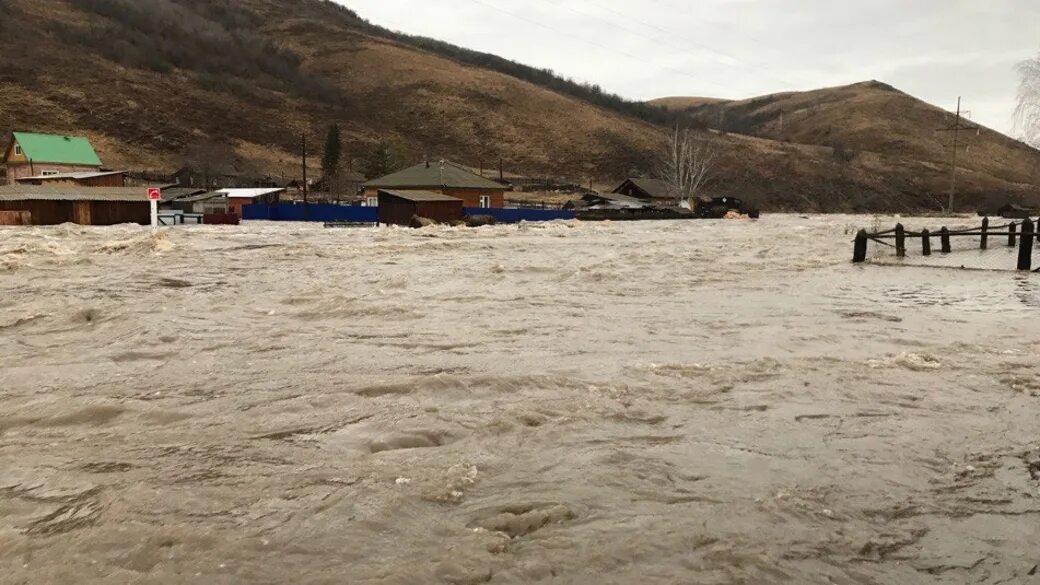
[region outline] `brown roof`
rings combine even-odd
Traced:
[[[12,185],[0,186],[0,201],[44,200],[61,201],[130,201],[147,202],[147,189],[143,187],[86,187],[71,185],[56,186],[46,185],[20,185]]]
[[[374,188],[407,189],[411,188],[418,189],[442,188],[494,190],[509,190],[506,186],[476,174],[461,166],[448,161],[433,161],[426,163],[421,163],[417,165],[365,183],[365,187]]]
[[[380,195],[384,194],[414,202],[441,201],[461,201],[461,199],[430,191],[414,190],[394,190],[380,189],[379,192]]]
[[[619,193],[625,185],[630,183],[646,197],[663,199],[674,198],[668,184],[664,181],[655,179],[641,178],[629,178],[620,184],[613,192]]]

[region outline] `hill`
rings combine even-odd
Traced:
[[[405,163],[440,155],[472,166],[495,167],[501,159],[510,172],[605,184],[634,173],[652,173],[660,146],[673,122],[681,119],[706,128],[724,111],[727,132],[701,132],[718,147],[720,162],[709,189],[716,194],[737,195],[757,202],[765,209],[840,211],[936,209],[947,184],[941,148],[931,131],[934,108],[892,90],[824,90],[824,95],[786,94],[742,102],[697,98],[696,103],[679,98],[660,104],[634,103],[546,71],[434,40],[392,32],[367,22],[341,6],[325,0],[0,0],[0,36],[5,42],[0,61],[0,131],[29,130],[89,135],[109,167],[171,171],[187,161],[226,161],[243,172],[295,178],[301,135],[306,135],[315,155],[325,127],[334,122],[342,127],[348,158],[359,159],[389,144]],[[987,198],[1027,200],[1035,194],[1038,153],[987,130],[972,149],[986,153],[986,163],[974,162],[962,180],[969,205]],[[839,161],[833,153],[838,136],[852,159]],[[772,130],[780,108],[784,110],[784,133]],[[907,110],[925,120],[904,128]]]
[[[873,81],[812,91],[780,93],[743,100],[715,100],[696,97],[670,97],[649,102],[684,115],[694,124],[777,142],[828,148],[836,159],[849,158],[853,170],[867,157],[891,170],[883,172],[892,186],[903,183],[911,196],[914,191],[938,202],[948,188],[952,135],[936,130],[954,126],[954,115],[883,83]],[[1007,197],[1022,197],[1035,203],[1037,188],[1040,183],[1040,152],[1023,143],[984,127],[977,132],[962,132],[958,163],[958,182],[967,202],[981,205]]]

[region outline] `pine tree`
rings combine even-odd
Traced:
[[[340,128],[336,123],[329,127],[325,143],[322,161],[322,167],[326,178],[335,178],[339,173],[342,154],[342,145]]]

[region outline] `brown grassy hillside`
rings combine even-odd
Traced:
[[[678,117],[709,118],[725,107],[728,119],[755,122],[723,136],[705,133],[719,144],[721,161],[709,190],[755,200],[766,209],[830,210],[934,210],[946,186],[939,147],[932,143],[932,119],[905,127],[906,116],[925,118],[939,111],[898,92],[851,90],[830,101],[815,97],[801,104],[794,94],[746,104],[701,98],[688,113],[664,114],[667,108],[631,103],[539,70],[431,40],[391,33],[369,24],[338,5],[322,0],[0,0],[0,133],[16,129],[85,134],[93,139],[108,167],[172,170],[188,159],[229,158],[241,171],[296,177],[299,136],[306,134],[316,156],[324,129],[333,122],[342,126],[348,157],[361,158],[383,140],[403,143],[409,159],[442,155],[473,166],[495,166],[500,156],[512,172],[553,176],[577,182],[609,183],[635,172],[650,173],[670,119]],[[987,157],[962,178],[970,206],[985,198],[1029,198],[1036,190],[1037,153],[988,131],[972,150]],[[785,135],[770,134],[770,107],[785,103]],[[838,135],[856,155],[851,161],[836,162],[829,144]]]
[[[902,182],[912,189],[929,191],[928,198],[939,200],[948,187],[951,135],[935,130],[953,126],[953,115],[883,83],[866,82],[852,85],[805,92],[782,93],[737,101],[671,97],[651,102],[685,114],[702,125],[774,141],[823,147],[844,152],[852,161],[851,168],[859,167],[865,158],[873,158],[883,165],[881,171],[891,183]],[[965,192],[966,203],[1000,199],[1008,194],[1034,199],[1040,183],[1040,152],[986,127],[977,132],[963,133],[959,161],[959,179]]]

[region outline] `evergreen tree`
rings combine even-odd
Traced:
[[[329,127],[325,143],[322,161],[322,168],[325,176],[329,178],[336,177],[339,173],[342,155],[342,144],[340,128],[336,123]]]

